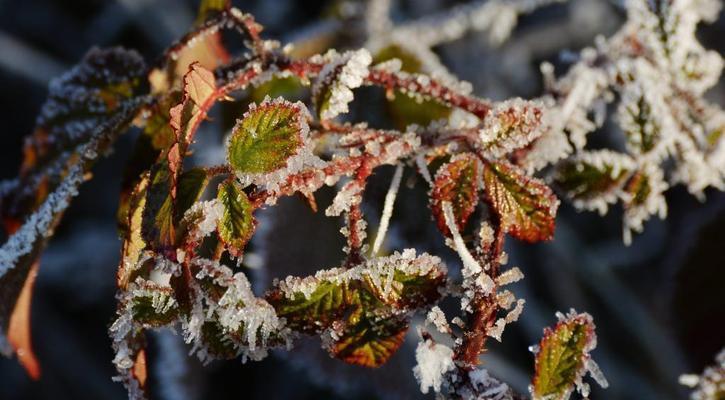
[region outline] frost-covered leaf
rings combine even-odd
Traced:
[[[227,155],[229,163],[238,174],[259,174],[268,173],[283,168],[288,165],[288,160],[299,153],[304,144],[303,135],[307,128],[306,114],[302,109],[303,105],[299,103],[294,104],[283,100],[265,101],[257,106],[252,105],[249,110],[234,128],[227,144]]]
[[[127,229],[121,233],[123,234],[122,258],[117,276],[117,284],[120,289],[125,290],[128,284],[134,281],[139,271],[139,260],[147,244],[142,233],[144,210],[146,202],[146,194],[149,183],[149,175],[147,172],[136,186],[129,197],[128,206],[128,212],[124,223]]]
[[[403,342],[404,336],[408,329],[407,321],[401,321],[394,318],[375,320],[371,320],[367,318],[362,318],[354,324],[346,326],[341,336],[331,346],[330,351],[337,358],[351,364],[374,368],[383,365],[396,352]]]
[[[548,186],[538,179],[525,175],[521,170],[505,161],[487,162],[483,174],[485,192],[489,203],[500,218],[503,229],[516,238],[532,242],[552,239],[554,231],[556,211],[560,203]]]
[[[382,365],[400,345],[408,324],[408,316],[410,312],[434,303],[441,297],[440,289],[445,286],[446,271],[439,258],[423,254],[417,257],[414,251],[408,250],[388,257],[380,257],[358,266],[348,269],[341,268],[318,271],[316,275],[304,278],[289,277],[277,283],[277,287],[265,296],[280,317],[284,317],[292,330],[310,334],[323,333],[328,350],[335,356],[353,364],[374,367]]]
[[[92,49],[77,66],[50,84],[48,99],[41,110],[34,133],[26,139],[20,177],[3,190],[0,200],[0,237],[7,237],[0,250],[0,341],[6,332],[10,316],[31,267],[42,250],[72,198],[98,155],[103,153],[127,127],[145,100],[143,80],[144,63],[137,53],[115,48],[106,50]]]
[[[542,107],[539,103],[520,99],[511,99],[497,104],[492,111],[485,119],[479,131],[483,150],[495,158],[500,158],[517,149],[523,148],[539,137],[543,131],[539,129],[542,119]]]
[[[312,88],[312,102],[321,120],[331,119],[348,111],[348,104],[354,99],[352,90],[361,86],[364,78],[368,75],[368,67],[373,60],[370,54],[365,48],[355,51],[349,51],[338,56],[334,51],[325,56],[333,59],[324,66]]]
[[[255,227],[255,221],[252,214],[253,210],[253,206],[239,184],[234,180],[228,180],[219,185],[217,197],[224,210],[218,226],[219,236],[234,256],[238,256],[243,251],[244,247],[251,237]]]
[[[575,206],[590,210],[597,210],[602,214],[606,212],[608,205],[617,201],[619,197],[620,191],[626,182],[627,178],[636,167],[633,159],[626,154],[618,153],[608,150],[597,150],[599,151],[583,152],[560,163],[554,177],[554,181],[569,199],[573,200]]]
[[[481,164],[472,153],[462,153],[443,165],[437,170],[430,195],[430,206],[440,231],[444,234],[450,236],[450,232],[446,224],[441,203],[446,201],[451,203],[458,231],[463,231],[470,216],[474,211],[479,201],[479,191],[481,182],[480,169]]]
[[[623,232],[625,244],[631,244],[631,231],[640,232],[643,230],[643,223],[652,215],[657,215],[662,219],[666,218],[667,210],[667,205],[663,193],[669,187],[664,180],[662,170],[657,166],[651,164],[647,164],[631,176],[625,186],[622,196],[625,211],[624,216],[624,230]]]
[[[595,326],[590,315],[585,313],[577,314],[573,310],[565,316],[558,313],[559,321],[553,329],[546,327],[535,357],[535,374],[531,387],[532,397],[536,400],[544,399],[561,400],[568,399],[575,387],[581,391],[585,391],[584,396],[588,396],[588,386],[581,381],[586,372],[591,372],[594,377],[604,388],[608,385],[591,358],[590,353],[596,346]]]
[[[276,310],[279,316],[287,319],[288,326],[292,329],[307,333],[315,333],[330,326],[333,321],[341,318],[345,310],[352,302],[350,291],[346,282],[337,283],[330,281],[323,281],[317,285],[312,293],[306,294],[300,291],[285,295],[282,291],[274,291],[266,297]]]
[[[217,321],[207,321],[202,325],[201,332],[201,339],[206,346],[206,350],[212,357],[220,359],[233,359],[239,355],[239,350],[229,338],[229,335],[225,333],[223,329]]]
[[[144,240],[148,243],[152,244],[157,248],[168,248],[174,245],[176,241],[176,236],[174,220],[174,207],[171,192],[173,183],[171,178],[167,160],[162,159],[150,170],[148,188],[145,193],[145,202],[143,213],[142,233]]]
[[[199,199],[205,188],[208,182],[208,177],[206,171],[201,168],[191,168],[181,174],[177,185],[176,202],[174,209],[176,223],[181,220],[185,212]]]
[[[170,286],[162,286],[150,281],[138,281],[133,284],[139,286],[133,289],[132,296],[129,300],[131,311],[133,318],[137,323],[152,327],[160,327],[172,323],[177,317],[179,310],[179,306],[174,297],[174,292]]]
[[[637,91],[633,94],[632,90],[624,92],[618,111],[618,117],[620,125],[627,139],[627,145],[629,149],[643,154],[652,151],[660,140],[661,132],[661,128],[660,123],[653,114],[652,107],[649,103],[645,95]]]

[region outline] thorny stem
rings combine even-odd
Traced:
[[[472,302],[473,312],[469,319],[468,325],[463,334],[463,341],[456,349],[455,358],[458,362],[459,375],[463,380],[462,384],[466,385],[470,383],[468,373],[476,368],[479,363],[479,355],[485,351],[485,345],[490,329],[495,323],[499,307],[496,297],[496,285],[488,294],[477,292]],[[500,271],[500,263],[505,237],[505,232],[502,228],[500,220],[496,215],[491,215],[490,222],[494,230],[494,239],[492,243],[482,242],[477,255],[478,261],[484,268],[484,273],[488,274],[495,283]]]

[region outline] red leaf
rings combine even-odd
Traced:
[[[499,216],[503,229],[516,238],[531,242],[550,240],[553,236],[555,225],[555,217],[559,202],[549,187],[543,182],[535,178],[527,176],[520,169],[505,161],[489,161],[484,169],[483,177],[487,199],[494,212]]]
[[[447,226],[441,204],[445,201],[452,203],[454,216],[459,230],[463,230],[468,219],[475,209],[478,203],[478,192],[480,188],[480,164],[476,157],[469,153],[464,153],[457,156],[447,163],[441,166],[437,171],[430,196],[430,206],[440,231],[446,236],[451,234]]]

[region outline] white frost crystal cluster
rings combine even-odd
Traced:
[[[439,392],[444,381],[444,375],[455,368],[453,357],[454,354],[451,348],[442,344],[433,342],[430,338],[419,342],[416,351],[416,357],[417,365],[413,368],[413,372],[420,385],[421,393],[428,393],[431,387],[435,392]]]
[[[363,48],[355,51],[349,51],[339,55],[333,49],[323,57],[326,62],[313,88],[313,97],[317,99],[318,111],[322,120],[327,120],[348,112],[348,105],[354,98],[352,90],[361,86],[369,71],[368,68],[372,61],[369,51]]]
[[[714,365],[706,367],[701,375],[691,374],[684,374],[679,377],[680,384],[696,389],[690,395],[690,400],[719,400],[725,392],[725,349],[722,349],[716,357]]]
[[[366,278],[373,284],[382,296],[387,297],[395,296],[394,289],[399,289],[399,283],[394,280],[396,270],[407,275],[424,276],[432,274],[446,274],[446,268],[439,257],[434,256],[424,253],[417,255],[415,249],[407,249],[402,252],[396,252],[390,256],[374,258],[358,266],[349,269],[341,268],[335,268],[318,271],[315,275],[302,278],[289,276],[276,284],[287,298],[293,299],[297,293],[302,293],[308,299],[322,282],[331,282],[335,284],[342,284],[354,280],[360,280]]]

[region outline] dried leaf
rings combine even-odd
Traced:
[[[38,270],[39,263],[37,260],[31,268],[26,279],[11,316],[8,331],[8,341],[15,351],[19,361],[33,380],[39,380],[41,371],[39,363],[32,349],[31,322],[31,306],[33,289]]]

